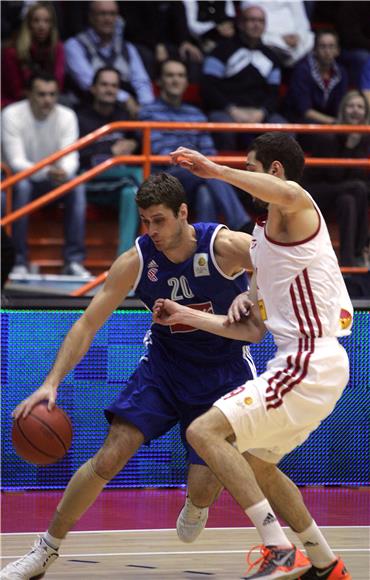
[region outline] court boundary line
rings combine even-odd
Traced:
[[[125,534],[132,533],[161,532],[169,532],[174,531],[177,529],[175,528],[161,528],[118,530],[106,530],[102,529],[98,530],[85,530],[87,531],[79,530],[68,532],[69,535],[76,534],[93,534],[108,533],[110,534],[121,533]],[[205,530],[214,531],[225,531],[236,530],[240,531],[251,530],[255,530],[256,528],[252,526],[246,527],[227,527],[205,528]],[[337,526],[331,525],[329,526],[318,526],[322,529],[348,528],[354,529],[370,529],[370,525],[347,525]],[[1,532],[0,537],[5,536],[33,535],[42,533],[46,530],[27,532]],[[291,529],[287,526],[283,526],[283,529]]]

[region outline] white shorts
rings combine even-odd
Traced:
[[[248,452],[268,462],[276,463],[286,454],[305,441],[311,432],[317,428],[322,420],[331,413],[349,379],[349,365],[347,353],[335,338],[322,338],[318,339],[300,339],[299,344],[291,345],[277,351],[276,356],[268,363],[266,372],[256,379],[251,380],[219,399],[214,404],[225,415],[232,427],[236,438],[235,445],[241,453]]]

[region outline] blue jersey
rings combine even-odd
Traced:
[[[109,422],[115,415],[136,426],[143,433],[146,443],[166,432],[179,422],[182,439],[190,454],[189,459],[191,463],[204,463],[185,441],[185,430],[193,420],[207,411],[215,401],[256,376],[254,365],[245,342],[224,338],[183,325],[168,327],[153,323],[146,336],[147,354],[143,356],[136,370],[126,382],[118,398],[104,411]],[[141,264],[135,287],[137,294],[151,311],[157,298],[169,298],[179,303],[217,314],[225,314],[234,298],[247,289],[247,276],[243,270],[232,277],[225,275],[217,264],[214,253],[214,242],[219,229],[226,226],[208,223],[194,224],[197,242],[196,252],[182,263],[173,263],[162,253],[157,251],[149,236],[145,235],[135,241]]]
[[[181,304],[212,313],[219,314],[226,314],[229,307],[235,297],[247,289],[248,282],[246,274],[243,270],[231,277],[223,273],[216,261],[214,251],[214,241],[219,230],[225,226],[209,223],[194,224],[197,242],[196,252],[183,262],[179,263],[171,262],[162,252],[158,251],[149,236],[145,235],[137,239],[136,244],[141,263],[140,273],[135,285],[136,293],[151,311],[157,298],[168,298]],[[168,327],[153,323],[147,337],[147,342],[154,345],[176,359],[179,365],[182,361],[202,365],[221,365],[225,362],[243,356],[243,347],[246,343],[221,337],[180,324]]]

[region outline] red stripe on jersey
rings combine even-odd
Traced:
[[[305,331],[303,321],[300,314],[298,306],[297,300],[294,289],[292,284],[290,287],[290,294],[294,311],[295,314],[299,325],[299,329],[302,335],[303,335],[307,336],[307,332]]]
[[[308,272],[307,269],[303,269],[303,274],[306,285],[307,290],[311,306],[318,329],[318,336],[322,338],[322,324],[320,319],[318,313],[314,296],[309,278]]]
[[[309,330],[309,336],[314,337],[315,333],[308,307],[304,293],[301,280],[300,279],[298,275],[295,280],[298,290],[303,311]]]

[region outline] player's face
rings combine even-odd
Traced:
[[[182,205],[177,218],[171,209],[162,204],[150,206],[146,209],[139,208],[140,218],[155,246],[158,251],[165,252],[175,248],[181,244],[183,231]]]
[[[256,159],[256,155],[254,151],[249,151],[246,162],[246,170],[252,172],[265,173],[262,163]],[[269,204],[252,196],[254,202],[257,207],[262,208],[267,208]]]

